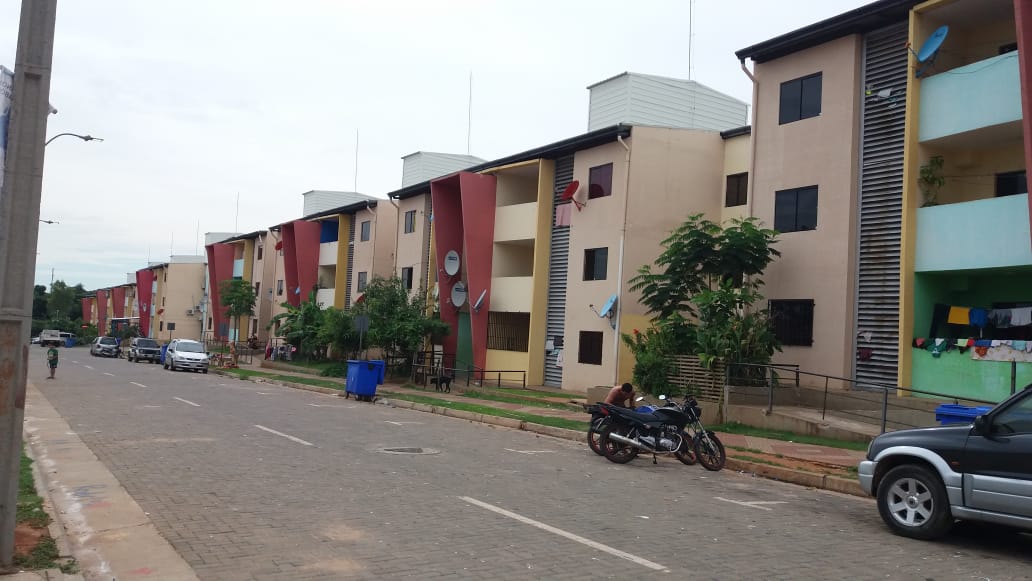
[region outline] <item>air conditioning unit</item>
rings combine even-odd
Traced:
[[[188,316],[192,316],[195,314],[195,310],[191,308],[192,309],[187,309],[186,314]]]

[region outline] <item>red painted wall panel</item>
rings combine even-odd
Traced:
[[[474,364],[477,368],[486,369],[486,350],[491,289],[493,245],[493,235],[495,220],[496,176],[462,172],[459,176],[463,222],[463,233],[467,271],[466,275],[469,299],[471,330]],[[477,309],[473,307],[483,293],[484,298]]]
[[[85,297],[81,299],[82,315],[82,319],[84,324],[89,324],[91,319],[92,313],[92,299]]]
[[[112,289],[112,309],[114,318],[125,318],[125,301],[126,287],[122,287],[116,287]]]
[[[1020,85],[1022,108],[1022,121],[1024,137],[1024,152],[1026,163],[1026,168],[1032,168],[1032,95],[1030,91],[1032,87],[1032,59],[1028,52],[1032,47],[1032,0],[1014,0],[1020,77]],[[1032,223],[1032,196],[1029,196],[1029,218]]]
[[[136,271],[137,295],[136,293],[138,309],[140,314],[140,326],[141,334],[146,337],[150,337],[150,328],[151,318],[150,311],[152,296],[152,286],[154,279],[153,271],[146,269]]]
[[[300,303],[300,295],[294,293],[298,287],[298,283],[294,221],[283,225],[281,230],[282,236],[285,280],[287,299],[287,303],[297,307]]]
[[[226,308],[221,305],[219,291],[221,283],[232,278],[235,247],[231,244],[215,243],[206,247],[208,263],[210,314],[213,320],[212,332],[214,337],[224,340],[228,339],[228,324],[226,326],[227,333],[221,333],[223,323],[228,323]],[[205,326],[208,321],[204,321]]]
[[[452,357],[457,353],[458,330],[458,310],[451,303],[451,294],[453,286],[465,276],[465,253],[463,247],[463,231],[462,208],[460,194],[460,184],[458,174],[434,181],[430,183],[433,214],[433,232],[435,239],[435,253],[438,270],[436,277],[439,286],[440,318],[450,327],[450,333],[443,338],[443,351],[446,356]],[[456,250],[460,255],[460,271],[454,276],[447,275],[443,268],[445,255],[451,250]]]
[[[296,259],[297,285],[300,289],[299,293],[292,295],[298,299],[298,303],[308,300],[309,294],[313,292],[318,281],[318,267],[321,230],[321,223],[299,220],[294,222],[294,235]]]
[[[107,318],[108,314],[107,307],[108,290],[99,290],[96,292],[98,315],[98,331],[99,335],[107,335],[109,331]]]

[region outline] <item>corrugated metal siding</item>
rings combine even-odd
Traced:
[[[402,187],[405,187],[449,174],[485,162],[476,156],[430,152],[418,152],[403,158],[403,170]]]
[[[303,211],[302,216],[309,216],[313,214],[340,207],[362,201],[376,199],[371,196],[366,195],[355,192],[333,191],[314,190],[303,194]]]
[[[573,155],[556,159],[555,168],[552,229],[548,287],[548,298],[546,318],[546,340],[564,336],[564,331],[569,243],[569,226],[554,227],[554,209],[563,190],[573,179],[574,159]],[[546,353],[544,376],[544,385],[554,387],[561,387],[563,369],[556,366],[556,352]],[[570,360],[569,353],[565,353],[564,359]]]
[[[352,289],[352,279],[354,267],[354,247],[356,218],[353,213],[345,218],[341,217],[350,221],[349,235],[347,257],[347,266],[345,295],[344,308],[346,310],[350,309],[351,305]]]
[[[748,104],[693,81],[635,74],[628,74],[592,87],[589,111],[589,131],[620,123],[667,127],[709,130],[725,130],[748,124]]]
[[[431,246],[432,214],[432,197],[428,193],[424,195],[424,216],[423,237],[422,272],[423,287],[425,291],[432,290],[433,286],[436,282],[436,276],[431,274],[429,270]]]
[[[895,385],[897,381],[898,358],[899,286],[906,83],[907,79],[907,30],[905,22],[867,34],[864,39],[863,68],[863,85],[871,94],[865,97],[861,123],[860,195],[856,325],[858,349],[871,349],[871,358],[863,360],[856,358],[855,375],[856,380]],[[891,98],[877,98],[877,92],[891,88]],[[862,335],[866,332],[872,333],[869,342]]]

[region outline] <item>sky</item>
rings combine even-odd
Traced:
[[[465,153],[492,160],[587,132],[588,85],[626,71],[692,79],[749,103],[752,84],[741,70],[734,51],[869,3],[865,0],[640,0],[456,0],[452,1],[268,0],[59,0],[50,101],[59,112],[49,118],[48,135],[70,132],[104,138],[103,142],[62,137],[47,147],[40,218],[59,222],[39,225],[36,284],[60,280],[92,289],[126,283],[127,274],[176,254],[202,254],[204,232],[252,232],[302,216],[302,193],[313,189],[355,190],[381,198],[401,186],[402,156],[418,151]],[[0,64],[14,68],[20,1],[0,0]]]

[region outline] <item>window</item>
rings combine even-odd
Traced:
[[[815,230],[817,225],[817,209],[818,189],[816,185],[807,187],[778,191],[775,194],[775,207],[774,230],[783,233],[802,231]]]
[[[252,333],[250,333],[254,336],[257,336],[258,326],[258,320],[253,318],[252,323]]]
[[[360,241],[364,242],[370,240],[371,234],[371,222],[367,220],[368,221],[362,221],[360,225]]]
[[[1001,173],[995,175],[995,195],[999,197],[1019,194],[1028,193],[1026,174],[1024,170]]]
[[[166,304],[166,297],[162,297],[162,301],[161,304],[163,308]]]
[[[587,281],[596,280],[606,280],[607,272],[607,268],[608,248],[598,248],[594,249],[585,249],[584,272],[583,280]]]
[[[282,279],[278,279],[276,285],[276,292],[277,296],[282,296],[284,292],[284,280]]]
[[[769,300],[768,307],[776,336],[783,345],[808,346],[813,345],[813,329],[814,301],[810,299],[796,299],[792,300]]]
[[[263,256],[263,248],[262,246],[258,246],[257,251],[257,260],[262,260]]]
[[[362,293],[365,289],[367,284],[367,277],[368,273],[364,271],[358,273],[357,286],[357,290]]]
[[[603,333],[592,331],[581,331],[579,334],[579,342],[578,363],[600,365],[602,364],[602,357]]]
[[[1002,45],[998,48],[998,54],[1001,55],[1017,51],[1018,47],[1016,42],[1013,42]]]
[[[588,198],[593,199],[612,195],[612,179],[613,163],[607,164],[590,168],[589,173],[589,181]]]
[[[997,434],[1025,434],[1032,433],[1032,397],[1025,397],[1025,398],[1010,406],[1003,411],[997,414],[992,425],[991,432]]]
[[[820,115],[821,111],[822,73],[817,73],[812,75],[782,83],[780,90],[780,101],[779,124],[785,124]]]
[[[528,344],[530,320],[530,314],[517,312],[489,312],[487,340],[487,349],[520,352],[528,352]]]
[[[416,210],[405,211],[404,233],[413,233],[415,230],[415,226]]]
[[[401,277],[402,285],[405,290],[412,290],[413,268],[411,267],[403,267],[401,270]]]
[[[159,324],[159,332],[163,332],[164,330],[164,321],[160,321]]]
[[[261,284],[260,282],[256,282],[254,286],[254,289],[255,297],[258,298],[260,297],[260,288]]]
[[[163,282],[167,282],[167,270],[164,270],[163,273]]]
[[[726,192],[725,207],[733,207],[747,204],[748,173],[740,173],[726,176]]]

